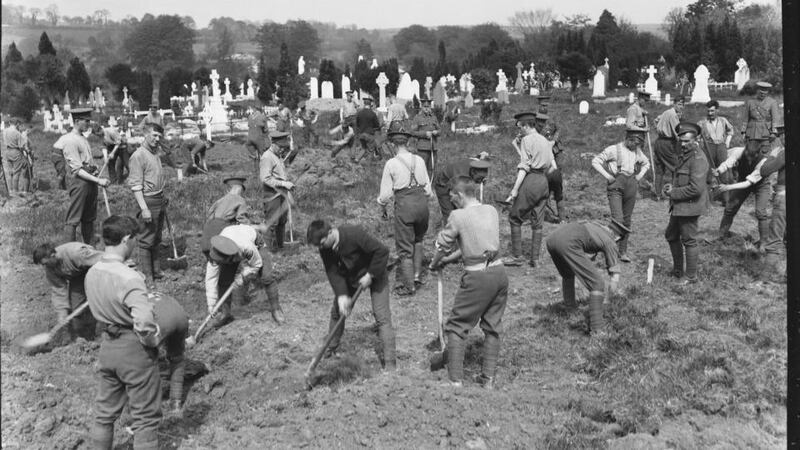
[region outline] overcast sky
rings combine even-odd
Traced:
[[[278,22],[295,19],[302,19],[336,23],[340,26],[353,24],[365,28],[397,28],[415,24],[428,26],[447,25],[471,25],[490,22],[506,25],[509,18],[517,11],[551,7],[556,15],[565,16],[580,13],[588,14],[595,23],[603,9],[608,9],[617,17],[624,17],[637,24],[661,23],[671,8],[691,4],[692,0],[665,0],[659,1],[637,0],[544,0],[535,1],[505,0],[282,0],[218,1],[196,0],[65,0],[3,0],[7,3],[43,8],[54,3],[58,5],[60,15],[85,16],[96,10],[105,9],[110,10],[112,19],[120,19],[130,14],[139,18],[145,13],[189,15],[193,17],[200,28],[205,27],[211,18],[223,16],[255,21],[270,20]],[[745,0],[746,3],[772,3],[776,0]]]

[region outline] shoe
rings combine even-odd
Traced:
[[[480,374],[475,377],[475,382],[480,385],[485,389],[490,390],[494,390],[494,377],[488,377],[482,374]]]
[[[631,258],[625,253],[624,253],[620,255],[620,261],[627,263],[629,263],[631,262]]]
[[[518,257],[510,256],[502,259],[503,263],[506,266],[514,266],[512,267],[520,266],[525,262],[525,258],[521,256]]]
[[[180,415],[182,411],[181,402],[179,399],[169,399],[165,404],[165,409],[164,414],[170,416],[176,416]]]
[[[271,311],[271,313],[272,317],[275,322],[280,325],[285,323],[285,318],[282,310],[278,309]]]
[[[222,316],[219,318],[215,320],[213,327],[216,328],[220,328],[234,321],[235,320],[233,316],[229,314],[229,315]]]
[[[407,287],[403,285],[400,285],[396,287],[395,286],[394,291],[395,295],[402,297],[412,296],[415,295],[415,290]]]

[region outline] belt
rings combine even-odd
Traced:
[[[465,271],[483,271],[489,267],[493,267],[497,266],[502,265],[502,260],[496,258],[496,260],[489,262],[475,264],[463,267]]]
[[[145,197],[150,197],[148,198],[158,197],[163,195],[163,191],[161,190],[155,192],[151,192],[143,193],[144,198]]]
[[[107,324],[102,331],[106,333],[110,339],[115,339],[126,333],[132,333],[134,328],[117,324]]]

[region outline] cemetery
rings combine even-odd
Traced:
[[[770,199],[743,200],[728,233],[719,231],[729,208],[718,186],[752,180],[730,168],[742,181],[724,181],[705,146],[713,138],[684,128],[710,121],[710,106],[733,127],[722,152],[735,159],[750,145],[754,105],[769,113],[769,151],[759,168],[783,154],[784,102],[782,68],[774,59],[782,30],[780,7],[722,2],[730,8],[710,13],[700,0],[664,16],[661,32],[645,31],[614,10],[589,17],[550,9],[510,12],[506,22],[469,26],[343,26],[310,14],[302,19],[216,17],[207,24],[154,9],[126,19],[101,10],[87,19],[53,9],[31,18],[31,8],[4,4],[4,47],[1,99],[4,171],[14,170],[15,135],[25,136],[32,189],[0,191],[0,350],[2,378],[2,448],[97,448],[98,389],[109,343],[129,338],[150,353],[161,390],[156,448],[608,448],[782,448],[790,441],[787,316],[786,252],[773,266],[762,224],[780,212],[780,177],[770,177]],[[101,322],[95,340],[75,336],[76,320],[57,311],[55,272],[36,253],[43,244],[61,245],[82,172],[97,179],[94,226],[71,239],[103,252],[83,276],[88,280],[109,261],[138,273],[162,340],[169,331],[155,306],[173,298],[189,324],[181,338],[184,383],[175,409],[175,359],[166,345],[148,346],[129,306],[130,324],[120,332]],[[680,175],[665,174],[669,188],[657,188],[654,143],[663,137],[656,123],[673,112],[679,116],[674,147],[707,162],[707,206],[694,224],[699,260],[691,280],[688,243],[678,271],[673,244],[665,235],[673,223]],[[501,272],[508,278],[498,324],[485,309],[462,339],[462,379],[453,378],[454,328],[471,277]],[[605,245],[586,254],[586,271],[597,273],[602,290],[558,258],[559,232],[594,223]],[[135,448],[142,434],[133,392],[114,423],[109,448]],[[632,191],[630,248],[623,252],[612,197],[625,176]],[[455,246],[469,253],[470,238],[492,242],[475,265],[467,258],[438,267],[447,232],[459,231]],[[420,242],[405,242],[406,201],[418,193],[425,207],[425,232]],[[355,238],[385,275],[368,265],[354,279],[344,259],[338,253]],[[153,244],[149,263],[140,250],[150,228],[160,227],[152,198],[164,198],[163,236]],[[115,243],[103,222],[114,216],[132,216],[138,228]],[[59,143],[78,139],[91,151],[79,170]],[[521,202],[533,199],[530,180],[546,186],[546,196],[516,224]],[[236,217],[212,233],[215,209],[234,199]],[[648,123],[636,148],[630,112],[640,103]],[[145,152],[159,176],[139,182],[131,175]],[[486,380],[492,325],[500,329],[495,374]],[[391,360],[380,310],[385,294],[397,361]],[[129,160],[113,182],[108,167],[114,152],[124,148]],[[81,277],[87,311],[98,316],[97,290]],[[602,166],[614,177],[606,180],[595,163],[602,152],[618,157]],[[315,245],[320,218],[333,226]],[[549,176],[557,171],[564,196],[558,198]],[[245,250],[232,229],[254,236]],[[237,247],[223,262],[221,238]],[[412,277],[412,296],[399,293],[405,277]],[[629,176],[621,151],[637,159]],[[708,25],[706,39],[693,39],[699,24]],[[536,154],[558,165],[534,167]],[[467,172],[440,185],[457,166]],[[395,198],[386,205],[379,200],[387,188]],[[390,123],[400,104],[407,117]],[[426,150],[434,165],[418,167]],[[697,142],[683,147],[679,138],[688,134]],[[171,29],[170,39],[145,39]],[[404,257],[406,243],[422,255]],[[66,167],[66,187],[59,186],[59,171]],[[446,218],[443,201],[457,207]],[[596,328],[598,297],[603,328]],[[488,166],[484,179],[471,169]],[[44,335],[46,344],[29,344]]]

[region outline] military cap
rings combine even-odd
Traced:
[[[240,174],[236,174],[227,177],[223,179],[223,183],[227,185],[231,185],[236,184],[241,185],[244,189],[245,185],[244,184],[247,179],[248,178],[244,175]]]
[[[348,90],[344,93],[347,95],[351,95],[355,92],[352,90]]]
[[[631,137],[636,138],[643,142],[645,141],[645,137],[646,131],[645,129],[634,128],[630,128],[626,130],[626,138]]]
[[[230,263],[236,261],[239,253],[239,249],[235,242],[229,238],[217,235],[210,238],[211,249],[210,247],[209,258],[213,261],[219,263]]]
[[[395,138],[400,138],[399,140],[407,141],[409,138],[413,137],[413,135],[404,131],[404,130],[401,129],[397,131],[391,131],[387,133],[387,139],[391,141],[395,141]]]
[[[365,94],[362,98],[361,100],[365,102],[367,101],[372,102],[375,100],[370,96],[371,95]]]
[[[650,99],[651,95],[651,93],[644,91],[638,91],[638,97],[648,99]]]
[[[272,131],[268,134],[272,142],[279,142],[284,140],[288,140],[290,133],[282,131]]]
[[[485,170],[489,169],[491,165],[491,163],[486,160],[478,159],[472,159],[470,162],[470,168]]]
[[[514,119],[517,120],[522,120],[535,119],[538,113],[530,111],[525,111],[527,112],[522,112],[514,115]]]
[[[676,128],[676,135],[680,136],[687,133],[693,133],[695,136],[700,135],[701,129],[697,124],[690,122],[680,122]]]
[[[548,95],[541,95],[537,97],[537,99],[541,104],[541,102],[549,100],[552,97]]]
[[[631,229],[615,219],[612,218],[610,221],[609,226],[612,230],[621,236],[625,236],[631,233]]]
[[[432,100],[429,98],[424,98],[420,100],[421,105],[422,104],[430,104]]]
[[[490,154],[486,151],[483,151],[473,157],[470,158],[472,159],[479,160],[487,160],[491,159],[491,158]]]
[[[545,114],[541,113],[537,113],[535,117],[536,120],[539,121],[545,121],[549,120],[549,116]]]
[[[91,112],[94,110],[91,108],[74,108],[69,111],[73,120],[91,120]]]
[[[770,89],[773,87],[772,84],[769,83],[764,81],[758,81],[757,83],[756,81],[756,86],[761,89]]]

